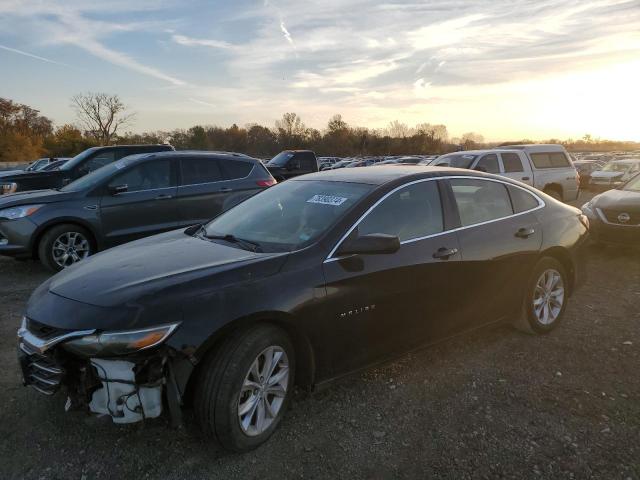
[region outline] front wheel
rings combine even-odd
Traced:
[[[568,285],[564,267],[555,258],[545,257],[538,261],[529,280],[525,294],[522,314],[516,323],[516,327],[529,333],[545,334],[551,331],[559,324],[565,312],[568,295],[567,289]]]
[[[205,435],[215,438],[222,446],[231,451],[242,452],[256,448],[270,437],[282,419],[292,396],[295,374],[295,353],[288,336],[280,329],[271,325],[260,325],[236,334],[228,340],[202,364],[195,392],[194,403],[196,417]]]
[[[95,252],[91,242],[91,237],[88,231],[83,227],[73,224],[63,224],[57,225],[47,230],[40,241],[38,248],[38,255],[41,262],[45,267],[52,271],[57,272],[78,262],[85,259]]]

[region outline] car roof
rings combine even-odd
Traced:
[[[327,170],[320,172],[308,174],[296,177],[287,181],[295,181],[322,180],[327,181],[357,183],[376,185],[381,185],[398,180],[411,177],[420,178],[438,177],[442,176],[453,175],[476,176],[480,178],[487,177],[505,179],[505,177],[498,177],[470,170],[447,167],[385,165],[374,168],[359,168]]]
[[[260,160],[241,153],[218,151],[181,150],[179,151],[172,151],[150,152],[130,155],[126,157],[127,161],[152,158],[177,157],[202,157],[216,159],[227,159],[242,160],[256,162],[260,162]]]
[[[497,148],[501,150],[507,149],[516,150],[523,150],[532,153],[559,152],[565,152],[564,146],[557,144],[515,144],[511,145],[507,145]]]

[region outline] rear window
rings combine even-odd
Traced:
[[[545,168],[559,168],[566,167],[570,165],[568,160],[565,154],[561,152],[550,152],[548,153],[531,153],[530,156],[533,162],[535,167],[540,169]]]
[[[185,158],[181,159],[182,173],[182,185],[190,185],[214,182],[224,180],[224,177],[218,159],[191,157],[193,158]]]
[[[509,185],[508,188],[512,203],[513,207],[515,213],[519,213],[534,209],[539,206],[538,200],[532,195],[524,190],[520,188]]]
[[[234,160],[225,160],[223,163],[223,169],[225,170],[227,179],[239,179],[247,177],[253,168],[253,164],[249,162]]]

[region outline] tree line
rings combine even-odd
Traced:
[[[413,126],[394,120],[385,128],[373,129],[349,125],[340,114],[333,115],[322,130],[306,126],[300,116],[295,113],[286,113],[270,127],[252,123],[241,127],[235,124],[228,127],[197,125],[188,129],[135,133],[120,131],[131,125],[135,114],[129,110],[118,96],[101,93],[84,93],[72,97],[71,104],[76,113],[78,123],[56,126],[35,108],[0,97],[0,162],[26,162],[42,156],[63,157],[72,156],[89,147],[98,145],[125,144],[171,143],[178,149],[215,150],[240,152],[266,159],[285,149],[312,149],[320,156],[440,154],[456,150],[489,147],[497,143],[486,143],[480,134],[469,132],[459,137],[450,137],[446,125],[423,123]],[[623,150],[640,149],[640,143],[599,140],[587,135],[581,139],[564,141],[552,138],[549,143],[561,143],[571,150]],[[528,140],[518,140],[517,143],[533,143]]]

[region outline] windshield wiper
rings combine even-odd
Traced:
[[[237,244],[243,248],[249,250],[253,252],[257,252],[262,251],[261,247],[259,243],[244,239],[239,238],[231,234],[221,235],[208,235],[203,227],[200,234],[205,238],[211,240],[224,240],[231,243]]]

